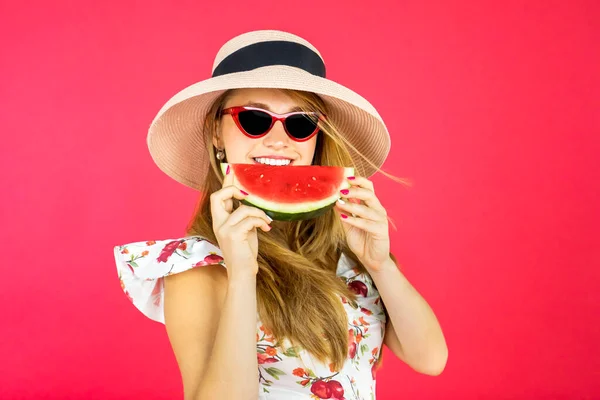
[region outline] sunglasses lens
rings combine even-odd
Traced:
[[[311,135],[317,128],[318,118],[315,116],[307,114],[295,114],[297,115],[292,115],[286,118],[285,122],[287,131],[295,138],[300,140],[305,139]]]
[[[238,113],[238,119],[240,124],[245,131],[250,135],[258,136],[263,134],[268,131],[272,123],[272,119],[270,115],[264,112],[256,110],[246,110]]]

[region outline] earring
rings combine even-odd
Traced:
[[[225,155],[224,151],[220,150],[218,150],[216,154],[216,158],[220,161],[224,159]]]

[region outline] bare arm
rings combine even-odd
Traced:
[[[233,209],[233,199],[242,199],[248,194],[233,186],[233,174],[227,173],[223,181],[223,188],[210,194],[210,200],[213,229],[227,267],[215,266],[198,268],[168,277],[165,286],[165,322],[174,351],[181,370],[184,386],[185,400],[209,400],[216,399],[255,400],[258,396],[258,365],[256,351],[257,305],[256,284],[258,245],[257,228],[268,233],[272,221],[262,210],[244,205]]]
[[[258,398],[258,369],[256,353],[256,276],[252,275],[228,278],[224,268],[219,265],[194,269],[165,278],[165,321],[168,335],[181,371],[184,388],[184,399],[190,400],[230,399],[253,400]]]
[[[384,342],[396,356],[418,372],[430,375],[439,375],[444,370],[448,356],[448,350],[445,339],[438,321],[430,306],[398,269],[394,262],[390,259],[381,271],[371,274],[389,314],[390,319],[386,325],[386,329]]]

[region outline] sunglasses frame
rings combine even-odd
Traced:
[[[231,115],[239,130],[248,137],[255,139],[263,137],[269,133],[277,121],[281,121],[287,135],[293,140],[297,142],[304,142],[309,140],[319,132],[320,128],[318,122],[325,119],[325,115],[318,112],[308,112],[298,111],[282,114],[278,114],[258,107],[242,106],[235,106],[223,110],[221,114],[227,114]],[[251,135],[243,128],[239,120],[238,114],[243,111],[258,111],[263,112],[271,116],[271,124],[267,130],[263,134],[257,135]],[[311,115],[318,116],[318,121],[313,132],[305,138],[299,139],[293,136],[288,130],[285,123],[286,118],[293,115],[299,115]]]

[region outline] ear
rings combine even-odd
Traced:
[[[215,135],[213,135],[212,140],[213,146],[217,148],[218,149],[220,148],[219,144],[219,140],[217,136]]]

